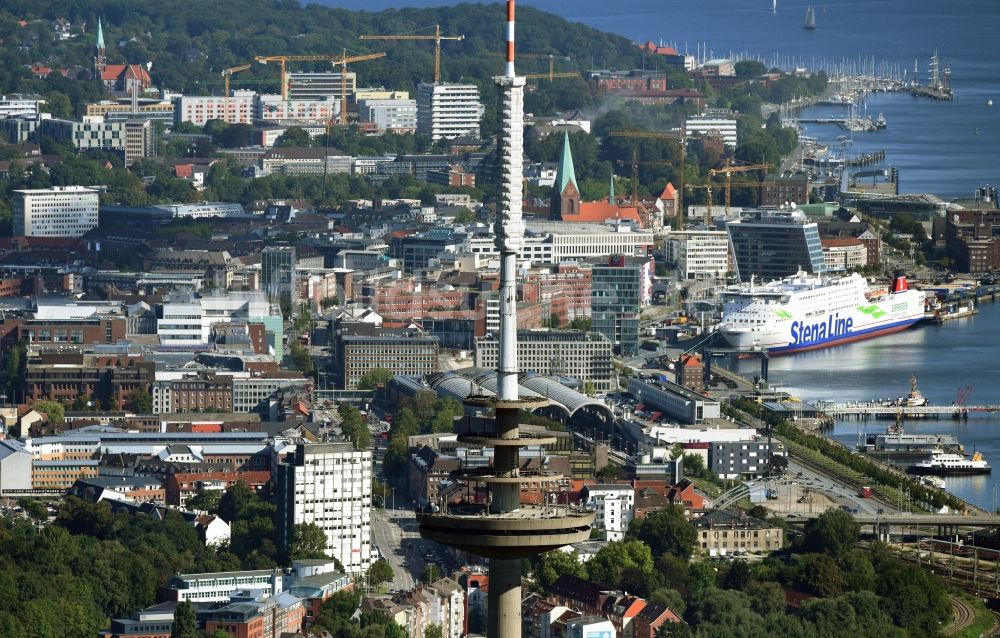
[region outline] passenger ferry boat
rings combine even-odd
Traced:
[[[750,350],[766,350],[771,354],[790,353],[823,348],[904,330],[924,317],[924,292],[909,289],[905,275],[897,275],[891,290],[884,292],[871,292],[865,279],[856,273],[837,277],[812,275],[800,272],[794,276],[760,285],[752,282],[729,287],[723,293],[723,315],[719,330],[728,343],[736,348]]]
[[[970,460],[959,454],[946,453],[938,449],[932,451],[930,458],[910,466],[909,471],[916,474],[959,475],[990,474],[992,469],[980,452],[975,452]]]

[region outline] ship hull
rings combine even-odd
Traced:
[[[908,468],[908,472],[913,474],[947,476],[956,476],[979,475],[991,474],[991,467],[977,468],[958,468],[936,467],[926,467],[913,465]]]
[[[744,332],[737,333],[722,331],[723,336],[732,347],[743,349],[758,349],[767,350],[769,355],[783,355],[822,349],[891,334],[908,329],[918,322],[921,318],[917,317],[857,331],[845,334],[800,344],[790,345],[786,339],[781,340],[777,333],[764,334],[760,333]]]

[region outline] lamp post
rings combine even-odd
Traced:
[[[395,511],[394,496],[395,491],[395,487],[393,486],[391,487],[392,503],[392,510]],[[395,516],[395,514],[392,515]]]

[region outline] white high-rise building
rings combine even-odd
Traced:
[[[342,88],[346,88],[346,93],[349,98],[355,94],[356,88],[356,72],[347,72],[344,85],[341,80],[341,72],[337,71],[330,72],[293,72],[288,74],[289,98],[293,100],[322,100],[331,96],[339,101],[342,95]]]
[[[709,112],[705,114],[688,118],[685,123],[685,132],[687,136],[698,134],[716,133],[721,136],[726,146],[730,146],[734,148],[738,145],[737,122],[735,115]]]
[[[633,518],[635,497],[633,488],[629,485],[603,484],[585,486],[585,493],[581,491],[581,497],[586,499],[587,505],[595,509],[597,514],[595,519],[596,527],[605,531],[605,540],[612,541],[623,541]]]
[[[301,444],[291,457],[278,465],[277,482],[279,547],[286,548],[290,545],[295,525],[311,523],[323,529],[327,538],[327,555],[340,561],[348,574],[363,573],[372,564],[371,511],[372,456],[370,450],[356,451],[351,443]]]
[[[419,83],[417,94],[417,129],[419,133],[430,136],[434,140],[445,138],[450,139],[463,136],[478,137],[480,121],[484,110],[480,101],[479,88],[472,84],[445,84]]]
[[[222,120],[228,124],[251,124],[253,120],[256,93],[252,91],[234,91],[232,96],[181,96],[175,99],[174,119],[176,123],[189,122],[198,126],[202,126],[210,120]]]
[[[16,190],[13,215],[13,236],[62,237],[79,237],[98,225],[98,212],[99,196],[96,190],[80,186],[58,186],[46,189]]]
[[[727,231],[705,230],[687,230],[683,231],[672,231],[667,235],[665,243],[665,261],[677,267],[681,279],[690,280],[719,281],[724,279],[729,269],[729,239]]]
[[[417,126],[417,110],[416,101],[411,99],[367,99],[359,102],[359,118],[361,122],[374,124],[380,130],[387,130],[397,132],[413,132]]]

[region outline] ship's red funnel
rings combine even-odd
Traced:
[[[904,273],[899,273],[895,278],[892,290],[893,293],[903,292],[908,290],[908,283],[906,277]]]

